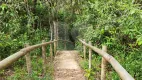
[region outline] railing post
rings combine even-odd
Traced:
[[[86,47],[87,46],[83,45],[83,49],[84,55],[84,59],[86,59]],[[84,41],[85,43],[85,38]]]
[[[107,61],[102,57],[101,70],[101,80],[106,80],[106,69]],[[107,48],[108,47],[104,46],[102,48],[103,51],[107,52]]]
[[[92,55],[92,51],[90,47],[89,50],[89,68],[91,71],[91,67]],[[92,45],[91,41],[89,41],[89,45]]]
[[[32,72],[32,70],[31,61],[30,54],[28,53],[27,52],[25,56],[27,69],[29,76]],[[25,44],[25,47],[28,47],[29,45],[30,44]]]
[[[66,41],[64,41],[64,49],[66,50],[67,49],[66,45]]]
[[[53,61],[53,55],[52,44],[50,44],[50,51],[51,61]]]
[[[55,56],[56,52],[57,47],[55,39],[54,38],[55,43],[54,41],[54,54]]]
[[[42,52],[43,64],[43,75],[45,75],[46,71],[46,50],[45,46],[42,46]],[[44,41],[46,40],[42,40],[42,43],[46,42]]]

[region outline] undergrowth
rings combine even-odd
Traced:
[[[43,76],[43,70],[42,66],[43,68],[42,63],[43,61],[41,60],[43,59],[36,56],[32,56],[31,61],[32,59],[32,73],[29,75],[27,72],[26,67],[26,63],[24,62],[22,60],[24,59],[21,59],[14,64],[15,66],[13,66],[13,69],[11,74],[7,76],[4,76],[4,80],[6,79],[7,80],[53,80],[53,66],[52,61],[51,63],[49,58],[47,59],[46,74],[47,75]],[[17,64],[21,62],[21,60],[23,63],[23,65],[15,65]],[[3,75],[5,71],[2,72],[1,70],[1,75],[3,72]]]

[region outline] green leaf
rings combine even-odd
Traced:
[[[132,9],[130,12],[130,14],[134,14],[135,13],[135,9]]]
[[[7,5],[6,4],[2,4],[1,7],[3,11],[5,8],[7,8]]]
[[[142,36],[140,36],[137,40],[137,44],[140,45],[142,45]]]
[[[14,14],[14,13],[10,13],[10,14],[13,18]]]
[[[0,45],[1,48],[3,46],[1,42]]]

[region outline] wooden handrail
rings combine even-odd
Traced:
[[[98,49],[98,48],[88,44],[82,40],[80,39],[78,40],[84,45],[88,47],[99,54],[100,55],[112,65],[112,66],[119,75],[122,80],[134,80],[134,78],[124,69],[116,59],[104,51],[100,49]]]
[[[12,64],[13,63],[20,58],[25,55],[29,52],[37,48],[48,45],[49,44],[51,44],[57,42],[57,40],[55,40],[53,41],[47,42],[35,45],[26,47],[27,48],[24,48],[17,52],[8,57],[1,61],[0,62],[0,70],[5,68]]]

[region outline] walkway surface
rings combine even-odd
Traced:
[[[78,63],[78,59],[77,61],[78,57],[78,52],[76,51],[58,51],[56,57],[55,55],[54,64],[54,71],[55,69],[54,74],[54,80],[85,80],[84,73],[80,67]]]

